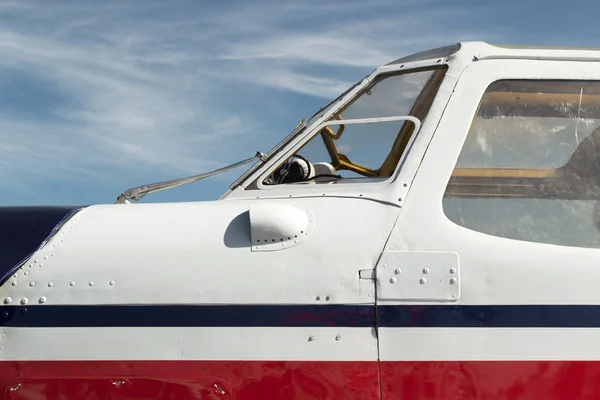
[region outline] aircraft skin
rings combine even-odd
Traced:
[[[409,56],[378,68],[331,105],[323,109],[238,180],[219,200],[206,202],[117,204],[74,207],[5,207],[0,209],[0,270],[4,276],[0,288],[0,377],[4,399],[264,399],[600,399],[600,244],[579,245],[575,234],[517,239],[535,219],[530,212],[502,235],[482,231],[517,214],[502,209],[489,221],[477,216],[480,229],[448,217],[452,201],[443,204],[450,182],[457,184],[453,199],[477,199],[484,184],[464,183],[472,174],[456,170],[468,134],[490,84],[507,81],[600,81],[600,50],[501,46],[469,42]],[[415,132],[388,176],[266,185],[261,183],[325,126],[328,120],[381,75],[432,69],[445,71],[424,119],[396,119],[397,124],[415,122]],[[489,183],[489,190],[513,190],[522,198],[522,173],[502,172],[511,178],[506,185]],[[572,225],[554,223],[541,201],[536,205],[545,224],[563,233]],[[386,116],[377,114],[364,124],[384,123]],[[458,206],[455,212],[464,216],[477,207]],[[526,165],[527,157],[515,157],[509,160]],[[591,118],[591,105],[579,117]],[[577,192],[570,182],[567,198]],[[482,179],[497,173],[492,166]],[[517,149],[517,143],[497,148]],[[495,195],[481,194],[486,202]]]

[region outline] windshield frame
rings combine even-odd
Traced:
[[[265,187],[253,183],[267,175],[271,168],[282,160],[295,152],[314,136],[317,130],[321,129],[324,122],[341,109],[361,96],[365,88],[384,75],[395,73],[408,74],[422,69],[447,66],[448,58],[433,58],[401,64],[386,65],[379,67],[315,113],[307,122],[298,126],[279,143],[268,152],[264,161],[259,161],[252,166],[233,183],[229,186],[230,192],[240,187],[244,190],[274,190],[277,186]],[[398,164],[394,173],[388,178],[377,183],[388,183],[394,179],[398,169],[403,162],[405,155],[403,155]],[[349,178],[345,181],[357,181]]]

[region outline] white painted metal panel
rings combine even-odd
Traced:
[[[453,302],[460,299],[460,266],[458,254],[454,252],[386,251],[382,255],[377,267],[377,300],[428,301],[446,301]]]
[[[3,301],[10,297],[12,304],[20,304],[25,298],[28,304],[41,303],[42,296],[45,304],[147,304],[151,303],[212,304],[317,304],[316,296],[330,297],[329,303],[374,303],[373,287],[369,290],[359,286],[358,270],[373,268],[385,243],[399,209],[364,199],[340,198],[301,199],[246,201],[221,201],[192,204],[153,204],[92,206],[78,213],[0,289]],[[302,243],[278,251],[252,252],[250,212],[256,206],[283,210],[284,214],[273,214],[273,218],[287,218],[286,207],[309,210],[317,222]]]
[[[380,339],[385,348],[381,356],[381,361],[429,361],[433,362],[454,361],[512,361],[516,360],[533,361],[588,361],[600,359],[600,343],[598,339],[600,328],[531,328],[525,329],[503,328],[397,328],[393,329],[381,329]]]
[[[61,360],[183,360],[281,361],[377,361],[377,345],[371,328],[296,327],[150,327],[97,327],[93,328],[4,328],[0,359],[7,361],[34,360],[38,361]]]

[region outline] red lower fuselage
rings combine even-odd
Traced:
[[[219,361],[215,362],[195,361],[46,361],[42,362],[1,362],[0,369],[5,399],[106,399],[111,398],[128,399],[234,399],[238,400],[315,399],[380,399],[378,364],[370,362],[259,362]],[[520,361],[484,362],[381,362],[382,399],[428,399],[432,400],[481,399],[514,400],[519,399],[600,399],[600,362],[569,361],[553,362]]]

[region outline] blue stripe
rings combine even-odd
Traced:
[[[15,327],[177,327],[375,327],[375,307],[367,305],[82,305],[35,305],[31,306],[0,306],[0,325]],[[600,305],[529,305],[455,306],[426,305],[422,306],[379,306],[377,316],[379,327],[395,328],[427,327],[434,328],[473,328],[477,327],[490,328],[506,327],[511,328],[546,327],[565,328],[569,327],[590,328],[600,328]]]
[[[173,305],[68,305],[38,305],[34,306],[0,306],[0,321],[2,326],[19,327],[166,327],[294,327],[371,327],[375,325],[375,310],[373,306],[350,305]]]
[[[568,328],[600,328],[600,305],[517,305],[453,306],[427,305],[425,306],[382,306],[378,307],[379,326],[384,327],[413,327],[462,328],[474,327],[497,328],[541,328],[545,327]]]

